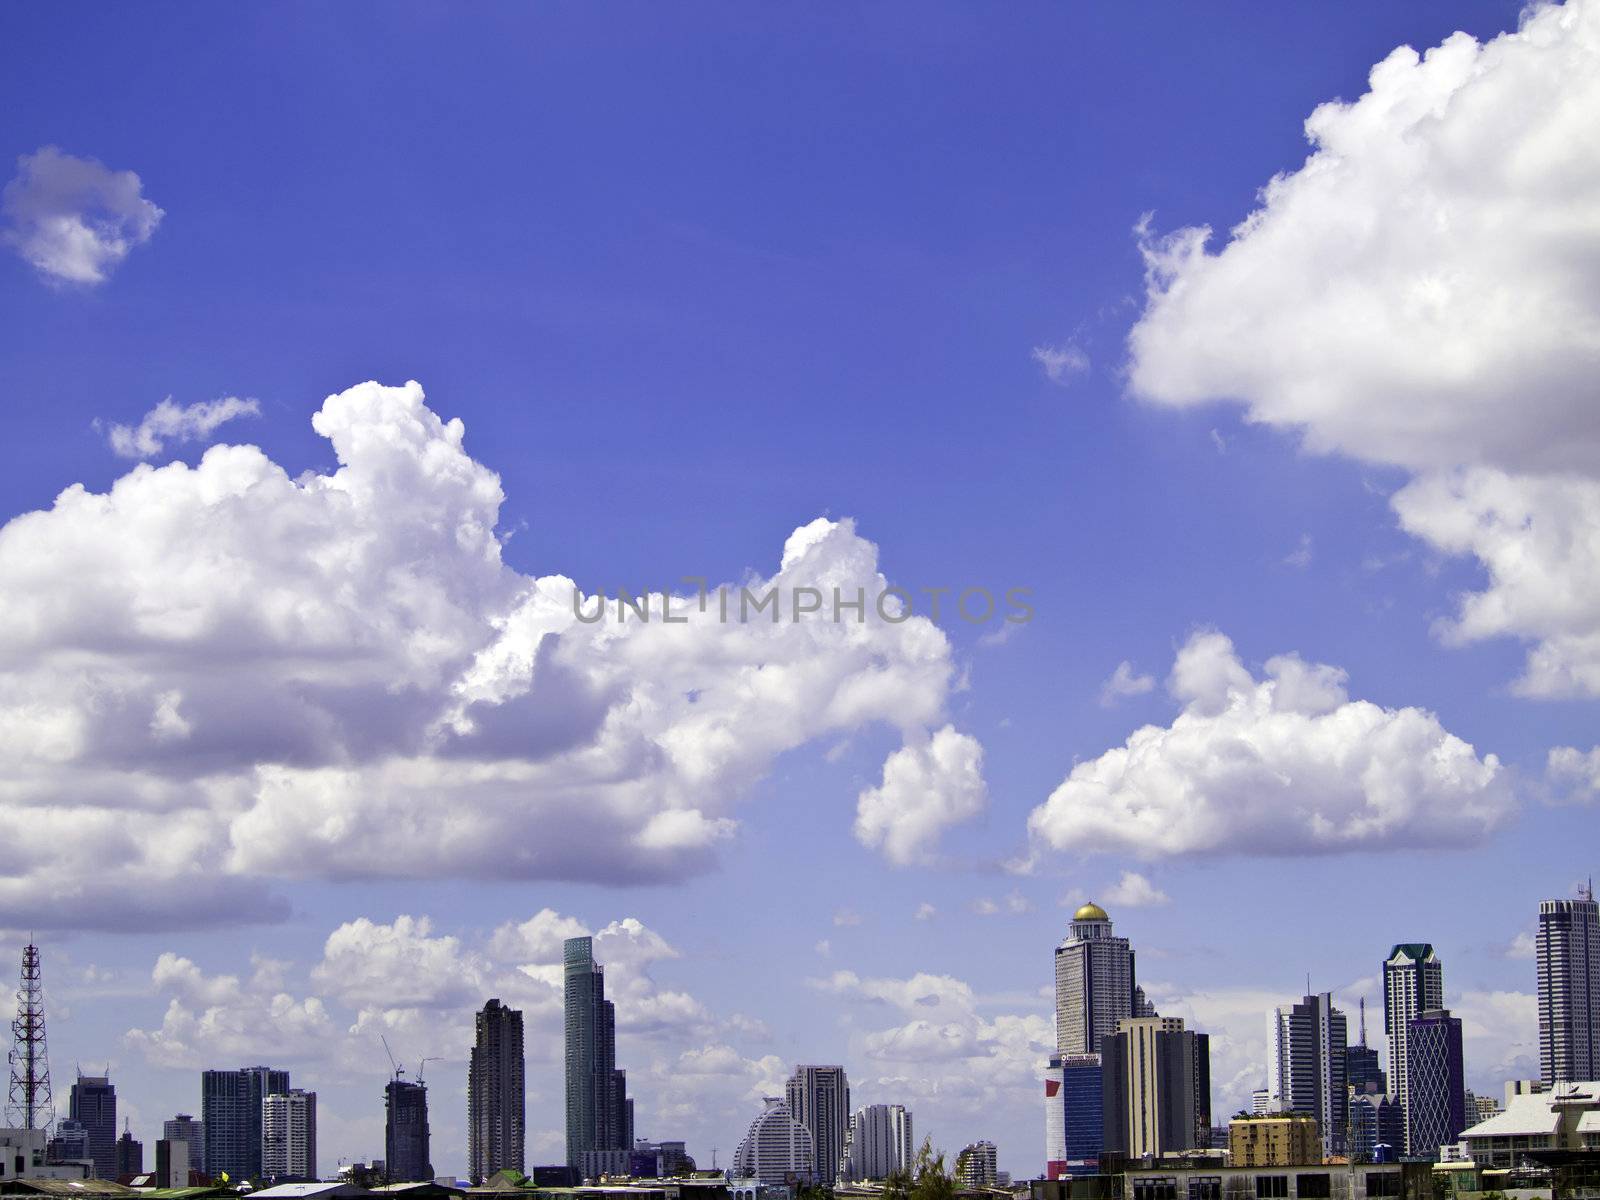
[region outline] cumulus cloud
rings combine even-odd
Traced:
[[[1087,373],[1090,367],[1088,355],[1074,343],[1068,342],[1057,346],[1037,346],[1032,351],[1032,358],[1042,369],[1047,379],[1060,386],[1066,386],[1076,377]]]
[[[1112,707],[1124,699],[1149,693],[1154,690],[1155,680],[1151,675],[1138,673],[1129,660],[1122,660],[1101,687],[1099,700],[1102,707]]]
[[[884,765],[881,785],[859,793],[855,833],[863,845],[880,849],[892,863],[903,865],[930,860],[944,830],[980,815],[988,800],[982,771],[983,751],[977,740],[947,724],[924,741],[910,742],[890,755]]]
[[[931,854],[941,830],[982,807],[979,746],[941,722],[955,675],[948,639],[928,618],[884,619],[869,601],[864,620],[720,620],[715,595],[671,597],[673,624],[662,621],[663,595],[646,598],[655,619],[580,620],[565,576],[525,576],[504,564],[497,532],[501,481],[467,453],[462,422],[441,420],[417,386],[364,384],[328,398],[312,421],[339,459],[336,471],[292,477],[254,446],[211,446],[197,464],[137,465],[102,494],[69,486],[50,509],[17,516],[0,529],[0,618],[9,632],[0,659],[0,810],[20,832],[19,861],[38,865],[0,881],[0,905],[16,922],[137,923],[143,907],[157,926],[283,913],[258,885],[281,877],[440,876],[664,881],[706,868],[737,828],[736,805],[781,753],[878,722],[900,730],[906,745],[885,764],[885,785],[864,802],[857,830],[897,862]],[[847,521],[817,520],[792,534],[775,573],[734,584],[758,596],[803,587],[874,596],[887,587],[874,547]],[[928,781],[935,794],[906,792],[907,780]],[[588,618],[606,597],[581,598]]]
[[[1170,902],[1168,895],[1142,874],[1125,870],[1115,884],[1106,889],[1104,895],[1107,903],[1121,907],[1141,908],[1161,906]]]
[[[1344,671],[1284,654],[1268,660],[1258,680],[1240,660],[1230,640],[1218,632],[1199,632],[1179,651],[1167,686],[1184,708],[1169,726],[1142,726],[1123,745],[1078,765],[1030,817],[1029,830],[1037,842],[1058,850],[1127,852],[1149,859],[1178,855],[1231,853],[1308,854],[1347,850],[1462,845],[1478,842],[1507,816],[1514,806],[1505,772],[1494,755],[1478,756],[1470,745],[1443,729],[1434,715],[1418,708],[1390,709],[1347,697]]]
[[[1547,776],[1562,798],[1573,801],[1592,802],[1600,798],[1600,745],[1585,752],[1573,747],[1557,747],[1550,750],[1547,759]]]
[[[259,415],[259,403],[253,399],[227,397],[180,406],[168,396],[145,414],[137,425],[111,424],[107,431],[108,443],[115,454],[127,458],[147,458],[160,454],[169,442],[192,442],[206,439],[224,423],[242,416]]]
[[[1402,46],[1371,70],[1369,90],[1356,101],[1323,103],[1306,121],[1310,158],[1263,187],[1259,206],[1213,251],[1207,228],[1186,228],[1161,237],[1141,229],[1148,282],[1147,307],[1129,338],[1131,391],[1151,403],[1182,407],[1222,400],[1242,404],[1251,420],[1301,433],[1307,447],[1407,469],[1419,477],[1394,498],[1402,526],[1445,552],[1476,555],[1490,575],[1487,589],[1464,600],[1459,618],[1439,628],[1453,642],[1507,634],[1534,642],[1520,689],[1528,695],[1600,695],[1600,615],[1595,493],[1600,433],[1591,385],[1600,363],[1600,175],[1600,1],[1530,7],[1520,29],[1482,44],[1459,32],[1423,55]]]
[[[77,157],[46,145],[33,154],[18,158],[18,173],[0,193],[0,215],[5,221],[0,237],[48,280],[87,284],[102,283],[131,250],[149,240],[164,215],[162,210],[143,196],[141,178],[132,171],[113,172],[94,159]]]

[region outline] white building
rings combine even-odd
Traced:
[[[45,1129],[0,1128],[0,1182],[16,1179],[68,1180],[83,1180],[89,1178],[92,1164],[86,1160],[55,1165],[46,1165],[48,1134]]]
[[[1405,1121],[1406,1147],[1411,1145],[1410,1120],[1411,1106],[1408,1102],[1408,1040],[1410,1023],[1424,1012],[1443,1009],[1442,965],[1430,943],[1406,943],[1395,945],[1383,967],[1385,1029],[1388,1041],[1388,1076],[1391,1089],[1398,1101]]]
[[[1543,1092],[1520,1091],[1517,1084],[1508,1084],[1505,1110],[1465,1130],[1460,1137],[1474,1163],[1481,1167],[1507,1168],[1519,1165],[1527,1150],[1577,1150],[1600,1151],[1600,1082],[1569,1082]]]
[[[1593,898],[1592,889],[1585,888],[1577,899],[1543,901],[1540,908],[1536,948],[1538,991],[1541,1076],[1545,1084],[1600,1078],[1600,908]]]
[[[838,1167],[838,1178],[846,1181],[881,1180],[896,1172],[909,1172],[915,1152],[912,1113],[899,1104],[874,1104],[857,1109],[851,1117]]]
[[[1298,1003],[1279,1006],[1268,1015],[1268,1111],[1275,1113],[1304,1113],[1317,1117],[1321,1132],[1324,1158],[1344,1153],[1344,1135],[1348,1122],[1348,1100],[1346,1086],[1347,1023],[1344,1013],[1332,1005],[1330,992],[1305,996]]]
[[[316,1147],[316,1093],[292,1088],[289,1092],[267,1095],[262,1102],[262,1173],[269,1179],[317,1180]]]
[[[981,1140],[965,1146],[958,1156],[955,1171],[957,1183],[962,1187],[973,1190],[996,1186],[998,1180],[997,1149],[993,1142]]]
[[[1068,937],[1055,950],[1055,1000],[1058,1055],[1101,1053],[1103,1038],[1117,1031],[1118,1022],[1134,1016],[1134,954],[1127,939],[1115,936],[1107,912],[1091,901],[1077,909],[1070,924]]]
[[[787,1183],[813,1181],[815,1157],[813,1138],[805,1125],[796,1120],[786,1100],[767,1096],[763,1113],[752,1122],[745,1137],[736,1148],[731,1173],[736,1179],[753,1179],[767,1185],[781,1186]]]
[[[180,1113],[163,1123],[162,1138],[169,1141],[186,1143],[189,1157],[186,1169],[198,1172],[205,1171],[203,1158],[205,1142],[203,1122],[188,1114]]]

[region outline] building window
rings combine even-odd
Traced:
[[[1222,1192],[1220,1177],[1192,1177],[1189,1183],[1189,1200],[1221,1200]]]
[[[1366,1177],[1366,1194],[1369,1198],[1380,1197],[1399,1197],[1402,1193],[1400,1172],[1369,1172]]]
[[[1299,1200],[1328,1200],[1331,1196],[1331,1177],[1325,1173],[1305,1173],[1296,1175],[1296,1194]]]
[[[1286,1200],[1289,1195],[1288,1178],[1285,1174],[1274,1176],[1257,1176],[1255,1180],[1257,1200]]]

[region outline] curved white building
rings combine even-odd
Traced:
[[[790,1181],[814,1182],[814,1144],[809,1130],[795,1118],[787,1102],[777,1097],[766,1097],[764,1112],[752,1122],[746,1135],[735,1151],[732,1173],[735,1179],[755,1179],[764,1184],[782,1185]]]

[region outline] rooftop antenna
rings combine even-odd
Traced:
[[[49,1073],[41,969],[39,952],[31,938],[23,953],[16,1019],[12,1022],[13,1044],[10,1053],[10,1084],[6,1116],[12,1125],[27,1129],[48,1129],[55,1117]]]
[[[1360,1044],[1364,1049],[1367,1045],[1367,1041],[1365,1017],[1365,998],[1363,995],[1359,1001],[1359,1028]]]

